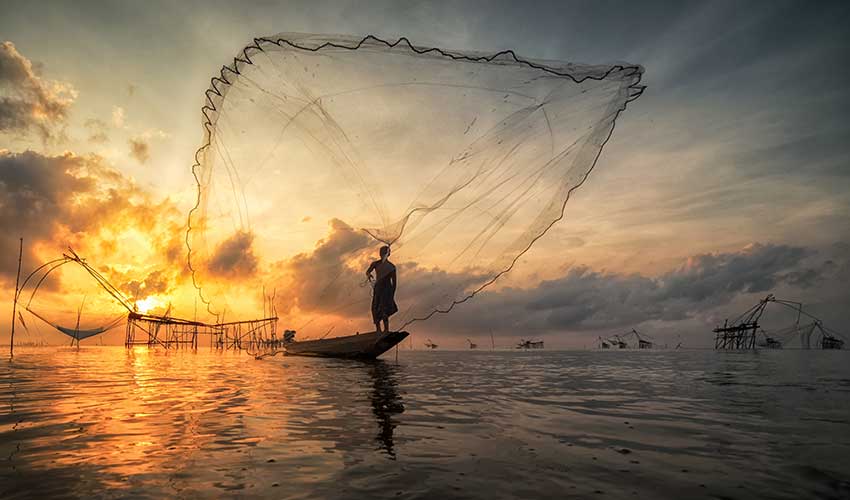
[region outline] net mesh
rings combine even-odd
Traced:
[[[642,93],[640,65],[595,66],[522,59],[509,50],[492,55],[418,47],[403,39],[391,42],[372,37],[284,34],[255,40],[211,83],[204,112],[204,140],[192,169],[199,185],[197,205],[190,214],[187,241],[192,277],[211,313],[239,310],[238,284],[260,281],[277,288],[277,311],[295,327],[315,332],[368,330],[370,291],[364,272],[382,244],[392,245],[392,260],[399,268],[398,313],[392,324],[402,326],[447,312],[508,272],[526,250],[562,217],[571,192],[585,182],[625,105]]]

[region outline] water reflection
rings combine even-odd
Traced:
[[[372,388],[371,399],[372,409],[378,424],[379,430],[376,440],[379,444],[379,449],[383,450],[392,459],[396,458],[393,439],[394,428],[398,425],[395,416],[404,412],[404,406],[402,400],[397,391],[398,384],[393,371],[398,367],[379,360],[370,363],[369,373],[372,379]]]
[[[602,353],[425,352],[403,353],[399,363],[280,357],[262,361],[234,353],[85,348],[23,351],[12,363],[0,359],[0,498],[66,497],[213,498],[240,496],[250,498],[516,498],[539,497],[595,497],[600,490],[609,498],[759,498],[768,490],[778,498],[850,498],[848,476],[850,373],[845,353],[773,352],[756,356],[729,356],[714,352]]]

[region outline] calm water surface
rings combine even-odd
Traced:
[[[245,354],[86,347],[20,350],[14,361],[0,360],[0,497],[85,497],[464,498],[850,498],[850,356],[849,352],[791,351],[720,353],[709,351],[625,352],[400,352],[398,365],[392,359],[370,363],[279,356],[258,361]]]

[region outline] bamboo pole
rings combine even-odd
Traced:
[[[22,259],[23,243],[23,238],[20,238],[19,261],[18,263],[14,298],[13,303],[10,346],[10,360],[14,355],[14,340],[16,316],[16,309],[19,292],[20,276]]]

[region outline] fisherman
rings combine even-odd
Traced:
[[[382,246],[379,251],[380,259],[371,263],[366,272],[367,278],[374,283],[371,310],[376,332],[382,332],[380,323],[383,323],[383,332],[389,332],[389,317],[397,312],[398,308],[394,299],[397,283],[396,266],[389,261],[390,246]],[[375,272],[374,279],[371,271]]]

